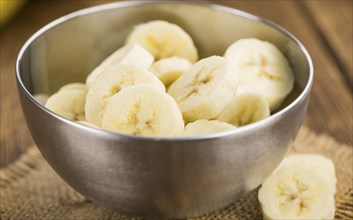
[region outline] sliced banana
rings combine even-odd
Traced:
[[[70,83],[63,86],[59,89],[59,91],[68,90],[79,90],[87,92],[88,90],[88,86],[86,84],[78,82],[74,83]]]
[[[235,129],[236,127],[230,124],[223,122],[222,122],[215,120],[209,120],[202,119],[195,121],[188,124],[185,127],[183,135],[186,136],[192,136],[208,134],[215,133],[223,131]]]
[[[135,66],[142,69],[148,69],[152,64],[155,58],[149,52],[140,45],[135,43],[132,43],[121,48],[116,51],[107,58],[97,67],[89,74],[86,80],[86,85],[91,85],[94,80],[103,72],[106,67],[114,66],[119,65],[130,65]]]
[[[162,81],[165,86],[169,85],[179,78],[182,74],[188,70],[189,70],[192,65],[190,61],[187,59],[180,57],[179,57],[173,56],[175,57],[164,58],[157,61],[151,66],[149,70],[153,73]]]
[[[321,155],[315,154],[292,154],[294,155],[290,155],[283,160],[279,167],[280,168],[286,166],[295,166],[298,164],[303,164],[313,168],[317,168],[324,176],[330,184],[333,193],[337,192],[336,191],[336,183],[337,181],[335,173],[335,167],[332,161],[329,159]]]
[[[81,90],[72,90],[68,89],[70,90],[65,90],[59,91],[51,96],[50,96],[45,105],[48,109],[68,119],[78,121],[85,120],[85,104],[86,92]]]
[[[40,104],[45,105],[45,104],[49,97],[47,94],[35,94],[34,96],[33,94],[34,100],[35,98],[37,102],[38,101]]]
[[[184,74],[170,86],[168,93],[176,100],[180,107],[185,120],[191,122],[200,119],[212,119],[219,115],[226,105],[230,102],[236,91],[238,83],[238,77],[232,70],[228,62],[225,58],[217,56],[212,56],[201,60],[196,63]]]
[[[225,52],[225,58],[231,62],[234,69],[239,74],[240,84],[245,84],[257,90],[264,95],[270,107],[271,111],[277,109],[285,98],[291,91],[294,85],[294,75],[287,60],[278,48],[269,42],[268,42],[250,38],[252,39],[241,39],[232,44]]]
[[[264,217],[264,219],[334,219],[334,197],[330,185],[327,180],[321,172],[317,172],[317,169],[310,169],[310,167],[305,165],[296,164],[296,166],[288,166],[275,172],[267,179],[265,181],[259,191],[258,198],[261,204]]]
[[[110,68],[106,68],[102,74],[93,82],[89,88],[86,100],[85,108],[87,121],[96,125],[96,126],[100,126],[102,119],[104,109],[110,97],[117,93],[121,90],[127,87],[138,84],[149,84],[154,86],[164,92],[165,88],[161,81],[153,74],[146,70],[130,66],[121,65],[118,67]]]
[[[87,121],[78,121],[78,123],[89,126],[96,128],[100,128],[91,123]]]
[[[134,135],[155,136],[176,136],[181,135],[184,129],[184,123],[180,109],[172,97],[165,93],[160,89],[154,86],[148,85],[136,85],[125,89],[112,97],[104,110],[102,124],[102,128],[111,131]]]
[[[217,120],[225,122],[232,124],[236,126],[242,126],[261,120],[270,116],[270,111],[269,106],[264,97],[259,93],[253,89],[244,85],[239,85],[237,89],[236,93],[231,101],[223,110],[217,118]]]
[[[155,58],[157,60],[168,57],[177,56],[183,57],[189,59],[193,63],[198,60],[198,55],[197,50],[190,36],[180,27],[174,24],[165,21],[158,20],[154,21],[151,21],[143,24],[137,25],[129,36],[127,40],[127,44],[134,43],[139,43],[151,53]]]

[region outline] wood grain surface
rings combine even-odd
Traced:
[[[342,74],[343,73],[350,88],[352,90],[353,69],[352,60],[353,49],[352,48],[352,1],[342,1],[338,4],[337,2],[333,1],[323,1],[319,4],[317,4],[313,1],[306,1],[304,3],[308,9],[307,13],[308,13],[310,18],[315,22],[317,30],[322,40],[326,45]],[[334,16],[326,16],[331,13]],[[331,11],[333,7],[335,10]]]
[[[227,1],[213,1],[221,4],[247,11],[254,14],[262,16],[280,25],[289,31],[305,45],[313,59],[315,71],[315,80],[309,105],[304,122],[306,126],[319,133],[327,133],[339,141],[352,146],[353,128],[352,79],[352,1]],[[36,31],[44,25],[61,16],[79,9],[112,1],[75,0],[57,1],[38,1],[33,0],[28,2],[15,19],[1,30],[1,70],[0,74],[1,80],[0,88],[1,96],[1,129],[0,166],[5,166],[20,156],[33,142],[24,120],[20,106],[15,81],[15,63],[16,57],[23,43]]]

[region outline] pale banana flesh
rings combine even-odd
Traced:
[[[262,210],[264,219],[333,219],[335,212],[334,194],[335,190],[332,185],[336,178],[334,174],[334,167],[331,161],[318,155],[294,155],[286,158],[274,173],[264,181],[258,195]],[[333,178],[331,180],[327,178]]]
[[[180,27],[174,24],[164,21],[160,20],[156,20],[145,23],[136,26],[127,39],[127,44],[134,43],[139,43],[151,53],[157,61],[158,60],[164,58],[175,56],[183,57],[189,60],[193,63],[198,60],[198,53],[193,41],[191,37]]]
[[[87,93],[88,89],[88,86],[86,84],[78,82],[74,82],[76,83],[72,83],[66,84],[59,89],[59,91],[68,90],[78,90],[83,91]]]
[[[88,126],[96,128],[100,128],[95,125],[87,121],[83,120],[79,121],[78,122],[78,123]]]
[[[240,84],[244,84],[257,90],[265,97],[272,111],[276,110],[281,104],[285,98],[291,91],[294,85],[294,76],[288,61],[278,48],[269,42],[251,38],[249,39],[240,39],[227,48],[224,57],[230,61],[235,72],[239,73]]]
[[[97,67],[89,74],[86,80],[86,83],[89,87],[101,73],[104,72],[107,67],[113,67],[119,65],[125,65],[134,66],[143,69],[147,69],[153,64],[154,58],[150,53],[139,44],[133,43],[134,44],[126,45],[119,49],[112,54],[107,58]]]
[[[167,94],[153,85],[139,85],[131,86],[114,95],[110,100],[104,111],[101,127],[107,130],[133,135],[156,136],[177,136],[181,135],[184,129],[184,123],[181,112],[176,102]]]
[[[46,94],[42,94],[41,93],[33,95],[34,99],[38,102],[43,105],[45,105],[45,104],[49,98],[50,97]]]
[[[308,166],[314,168],[318,169],[318,172],[321,172],[330,184],[333,193],[337,192],[336,191],[336,183],[337,181],[335,172],[335,168],[333,162],[329,159],[321,155],[315,154],[295,154],[287,157],[283,160],[279,167],[280,168],[286,166],[294,166],[297,164],[303,164]]]
[[[266,118],[270,116],[270,111],[268,103],[262,95],[253,89],[243,85],[239,85],[237,89],[236,93],[233,98],[223,110],[217,118],[217,120],[229,123],[238,127],[250,124]]]
[[[159,60],[152,64],[152,66],[148,69],[157,76],[162,82],[166,87],[168,86],[176,80],[183,74],[188,70],[189,70],[192,65],[190,61],[187,59],[180,57],[175,56],[171,57],[165,58]]]
[[[69,89],[67,90],[63,90],[59,91],[51,96],[49,98],[46,102],[45,107],[57,114],[66,118],[72,120],[78,121],[85,120],[85,102],[86,92],[82,90],[73,90]]]
[[[201,60],[196,63],[184,74],[171,85],[168,92],[177,102],[183,114],[184,118],[188,123],[199,119],[212,119],[216,117],[232,99],[236,91],[238,83],[238,76],[232,71],[228,62],[225,58],[217,56],[212,56]]]
[[[101,125],[103,114],[105,107],[113,95],[130,86],[140,84],[149,84],[154,86],[163,92],[165,91],[165,87],[157,77],[153,74],[146,70],[138,68],[131,66],[127,66],[121,65],[118,67],[110,68],[106,68],[97,78],[90,86],[87,94],[85,108],[87,121],[97,126]]]
[[[235,129],[236,127],[230,124],[223,122],[215,120],[209,120],[202,119],[195,121],[188,124],[185,127],[183,135],[186,136],[195,136],[208,134],[220,132]]]

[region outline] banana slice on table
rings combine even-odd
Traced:
[[[196,63],[184,74],[170,86],[168,93],[176,100],[180,107],[185,120],[191,122],[200,119],[212,119],[219,115],[226,105],[230,102],[236,91],[238,83],[238,77],[232,70],[228,62],[225,58],[217,56],[212,56],[201,60]]]
[[[258,90],[262,94],[264,95],[272,111],[279,107],[284,99],[292,91],[294,84],[294,75],[287,60],[278,48],[272,44],[268,42],[255,39],[241,39],[232,44],[225,52],[225,58],[231,62],[234,69],[239,74],[240,84],[245,84]]]
[[[290,155],[283,160],[280,165],[279,168],[287,166],[295,166],[298,164],[303,164],[313,168],[317,168],[324,176],[330,184],[333,193],[337,192],[336,191],[336,183],[337,181],[335,173],[335,167],[332,161],[329,159],[321,155],[315,154],[292,154],[294,155]]]
[[[222,121],[232,124],[236,126],[243,126],[260,120],[270,116],[270,111],[269,106],[264,97],[259,93],[253,89],[244,85],[239,85],[237,89],[236,93],[230,103],[227,105],[216,119]]]
[[[173,56],[175,57],[164,58],[157,61],[151,66],[149,70],[153,73],[162,81],[165,86],[169,85],[179,78],[182,74],[188,70],[189,70],[192,65],[190,61],[187,59],[180,57],[179,57]]]
[[[86,100],[85,108],[87,121],[96,125],[96,126],[100,126],[103,114],[104,109],[110,97],[119,92],[123,89],[130,86],[138,84],[149,84],[154,86],[164,92],[165,88],[162,82],[153,74],[146,70],[138,68],[131,66],[127,66],[122,65],[112,68],[106,68],[102,74],[93,82],[89,88]]]
[[[193,63],[198,60],[198,55],[197,50],[195,46],[191,37],[180,27],[174,24],[165,21],[158,20],[154,21],[151,21],[143,24],[137,25],[129,36],[127,40],[127,44],[134,43],[139,43],[151,53],[152,53],[156,60],[160,59],[174,56],[178,56],[183,57],[189,59]]]
[[[112,97],[104,110],[102,124],[102,128],[111,131],[134,135],[155,136],[176,136],[181,135],[184,129],[184,123],[181,112],[176,102],[166,93],[154,86],[148,85],[136,85],[125,89]]]
[[[103,72],[106,67],[120,65],[129,65],[138,67],[142,69],[147,69],[153,64],[154,58],[152,54],[151,54],[139,44],[133,43],[134,44],[127,45],[119,49],[112,54],[107,58],[97,67],[89,74],[86,80],[86,85],[91,85],[94,80]]]
[[[259,191],[258,198],[260,202],[264,217],[264,219],[333,219],[335,206],[334,201],[334,196],[329,183],[322,173],[305,165],[297,164],[294,166],[288,166],[275,172],[267,179],[265,181]]]
[[[70,90],[79,90],[87,92],[88,90],[88,86],[86,84],[78,82],[74,83],[70,83],[63,86],[59,89],[59,91]]]
[[[185,127],[183,135],[186,136],[191,136],[208,134],[215,133],[223,131],[235,129],[236,127],[230,124],[223,122],[222,122],[215,120],[209,120],[202,119],[195,121],[188,124]]]
[[[85,105],[86,91],[73,89],[75,90],[68,89],[64,89],[64,90],[59,91],[51,96],[50,96],[45,105],[48,109],[68,119],[78,121],[85,120]]]

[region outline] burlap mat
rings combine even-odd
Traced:
[[[0,219],[82,219],[86,220],[91,219],[120,219],[122,220],[141,219],[143,218],[130,218],[98,206],[94,204],[76,192],[62,180],[56,174],[42,157],[37,148],[33,147],[17,161],[13,164],[5,168],[0,170],[0,190],[1,212]],[[340,144],[328,136],[324,135],[317,136],[306,128],[302,128],[291,151],[297,153],[319,153],[332,159],[336,166],[337,183],[336,206],[336,219],[353,219],[353,160],[352,154],[353,148],[346,145]],[[191,219],[195,220],[222,220],[249,219],[253,220],[262,218],[257,199],[257,191],[255,190],[247,196],[239,201],[223,209],[208,215]]]

